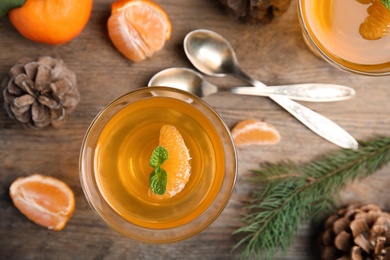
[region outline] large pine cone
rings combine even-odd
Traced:
[[[42,57],[35,61],[24,58],[11,68],[7,76],[2,82],[4,105],[8,115],[12,118],[22,123],[25,127],[37,129],[52,125],[56,127],[62,124],[66,116],[73,111],[80,99],[80,95],[76,83],[76,75],[66,67],[62,60],[49,57]]]
[[[372,204],[360,207],[352,205],[342,209],[328,218],[325,224],[325,230],[321,238],[322,250],[322,259],[376,259],[374,260],[390,259],[390,214],[382,211],[379,206]]]
[[[237,18],[241,18],[246,21],[253,22],[269,23],[274,17],[279,16],[287,11],[290,4],[291,0],[220,0],[221,3],[226,6],[231,13]]]

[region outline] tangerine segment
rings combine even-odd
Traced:
[[[75,207],[75,201],[73,191],[63,182],[57,179],[36,174],[31,176],[17,178],[12,184],[10,188],[10,196],[14,204],[19,210],[23,214],[30,220],[39,225],[47,227],[48,229],[59,230],[63,229],[73,212]]]
[[[168,16],[166,13],[160,6],[153,2],[148,0],[120,0],[112,4],[112,10],[110,18],[108,20],[108,28],[109,36],[115,47],[127,58],[135,62],[141,61],[147,57],[151,57],[154,53],[162,49],[165,43],[170,38],[172,27]]]
[[[276,128],[273,126],[271,124],[254,119],[249,119],[239,122],[232,130],[232,136],[236,146],[239,147],[243,147],[253,145],[267,145],[276,144],[280,142],[280,135]]]
[[[372,0],[372,4],[368,7],[367,11],[369,15],[365,20],[360,26],[359,31],[363,38],[369,40],[376,40],[386,36],[390,31],[390,10],[386,8],[380,0]]]
[[[60,44],[65,43],[76,37],[83,29],[89,20],[93,4],[93,0],[52,0],[48,1],[36,0],[27,0],[22,7],[12,9],[9,13],[9,17],[11,22],[18,31],[26,38],[33,41],[49,44]]]
[[[170,198],[182,191],[189,180],[191,173],[191,168],[190,161],[191,157],[183,139],[180,133],[174,126],[170,125],[163,125],[160,131],[159,141],[159,145],[165,148],[168,152],[168,158],[161,166],[167,173],[167,186],[166,191],[164,195],[156,195],[157,198]]]

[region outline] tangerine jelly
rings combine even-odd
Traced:
[[[299,16],[305,40],[311,50],[318,54],[333,65],[343,70],[368,75],[386,75],[390,74],[390,36],[384,33],[375,39],[369,40],[362,36],[361,26],[372,11],[370,10],[378,9],[372,5],[378,4],[376,0],[299,0],[298,5]],[[370,19],[374,21],[370,26],[386,27],[386,23],[390,21],[382,21],[378,22],[378,19]],[[384,6],[385,12],[389,11]]]
[[[228,129],[217,114],[197,97],[182,91],[165,87],[147,87],[133,92],[120,98],[109,105],[97,117],[91,125],[85,137],[80,158],[80,176],[83,189],[90,204],[109,225],[121,233],[133,238],[148,242],[172,242],[192,236],[207,227],[221,212],[228,200],[235,182],[236,170],[236,156],[233,142]],[[170,198],[159,198],[150,195],[149,178],[153,168],[148,164],[153,151],[159,144],[160,127],[167,124],[175,127],[180,133],[190,153],[191,175],[183,190]]]

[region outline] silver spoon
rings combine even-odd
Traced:
[[[149,81],[148,86],[168,86],[181,89],[192,93],[200,97],[204,97],[219,92],[229,92],[243,95],[266,96],[275,95],[286,96],[292,99],[304,101],[319,102],[327,102],[344,100],[353,97],[355,93],[353,89],[345,86],[330,84],[300,84],[285,86],[278,86],[266,88],[243,87],[227,88],[220,88],[207,81],[202,75],[191,69],[185,68],[168,68],[157,73]]]
[[[229,42],[217,33],[207,30],[200,29],[191,32],[187,34],[184,40],[184,49],[188,58],[195,67],[200,71],[208,75],[221,77],[230,74],[240,77],[258,88],[268,87],[263,83],[253,79],[245,73],[240,68],[234,51]],[[269,97],[294,116],[310,129],[322,137],[331,142],[344,148],[355,149],[359,148],[356,140],[342,128],[327,118],[283,96],[270,95]]]

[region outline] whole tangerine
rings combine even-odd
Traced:
[[[27,0],[21,7],[12,9],[9,13],[9,19],[16,29],[26,38],[33,41],[49,44],[62,44],[67,42],[79,35],[89,20],[93,4],[93,0]]]

